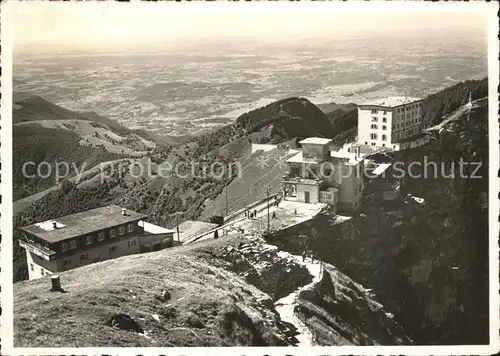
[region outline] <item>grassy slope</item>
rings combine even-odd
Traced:
[[[288,169],[286,164],[279,165],[277,159],[279,157],[291,158],[291,154],[282,149],[277,149],[269,152],[252,154],[248,151],[239,161],[242,168],[240,177],[234,178],[227,187],[228,212],[236,211],[258,200],[265,198],[267,194],[267,188],[270,187],[270,195],[281,190],[281,181],[283,176]],[[222,194],[218,195],[214,200],[207,201],[203,212],[199,218],[206,220],[215,215],[225,215],[226,197],[225,189]],[[260,166],[259,159],[267,159],[267,166]]]
[[[78,142],[80,137],[69,130],[51,129],[45,128],[35,125],[15,125],[13,128],[13,168],[14,200],[33,194],[50,187],[56,184],[56,172],[54,168],[56,164],[56,160],[60,162],[67,162],[70,166],[75,165],[79,170],[86,167],[87,169],[103,161],[118,159],[122,157],[122,155],[111,153],[102,148],[81,146]],[[25,177],[22,170],[25,162],[33,162],[37,165],[43,162],[49,162],[52,168],[50,177],[43,178],[36,173],[32,166],[27,167],[27,173],[31,175],[35,174],[34,178]],[[63,169],[60,174],[65,174]]]
[[[285,337],[269,296],[248,283],[244,279],[252,269],[247,259],[231,255],[223,248],[239,243],[239,239],[234,240],[220,239],[169,249],[154,253],[124,257],[61,273],[62,286],[69,293],[52,293],[48,291],[49,278],[15,284],[15,342],[16,346],[139,346],[180,346],[287,345]],[[118,313],[124,313],[132,317],[146,332],[150,339],[134,332],[124,331],[104,325],[111,316]],[[278,276],[285,272],[279,268],[279,260],[275,260],[277,268],[252,272],[254,276],[261,274]],[[164,289],[170,293],[171,299],[165,302],[157,299]],[[154,319],[153,314],[159,315],[159,321]],[[262,255],[259,261],[264,261],[267,257]]]

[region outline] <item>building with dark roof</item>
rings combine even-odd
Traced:
[[[114,205],[110,205],[31,224],[20,228],[24,235],[19,242],[21,247],[25,248],[28,265],[29,279],[33,279],[54,273],[79,267],[85,265],[126,255],[162,249],[172,245],[174,232],[145,222],[147,215],[139,213]]]

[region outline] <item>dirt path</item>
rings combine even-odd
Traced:
[[[320,281],[322,273],[322,267],[320,261],[315,261],[313,264],[310,258],[306,258],[305,262],[302,261],[302,257],[297,256],[281,251],[277,254],[284,258],[293,258],[295,262],[306,267],[313,278],[312,282],[304,286],[298,288],[288,295],[275,302],[275,308],[283,321],[290,323],[297,328],[297,335],[294,335],[299,342],[294,346],[313,346],[313,337],[307,326],[295,315],[294,311],[297,296],[302,290],[310,288]]]

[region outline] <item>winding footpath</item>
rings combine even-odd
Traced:
[[[280,251],[278,254],[285,258],[293,258],[295,262],[306,267],[313,278],[312,282],[293,291],[288,295],[275,302],[275,308],[282,320],[295,326],[297,330],[295,337],[299,342],[293,346],[313,346],[313,337],[308,327],[295,315],[294,310],[296,304],[296,299],[299,293],[303,290],[310,288],[320,281],[322,273],[322,268],[320,260],[312,263],[310,258],[306,258],[305,262],[302,261],[302,257]]]

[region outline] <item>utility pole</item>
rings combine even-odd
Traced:
[[[226,205],[225,214],[226,218],[228,215],[228,187],[226,182],[225,189],[225,201]]]
[[[180,244],[179,228],[179,215],[177,211],[176,216],[176,228],[177,232],[178,244]]]
[[[270,230],[270,211],[269,190],[269,185],[267,188],[267,218],[268,222],[267,227],[267,231],[269,234]]]

